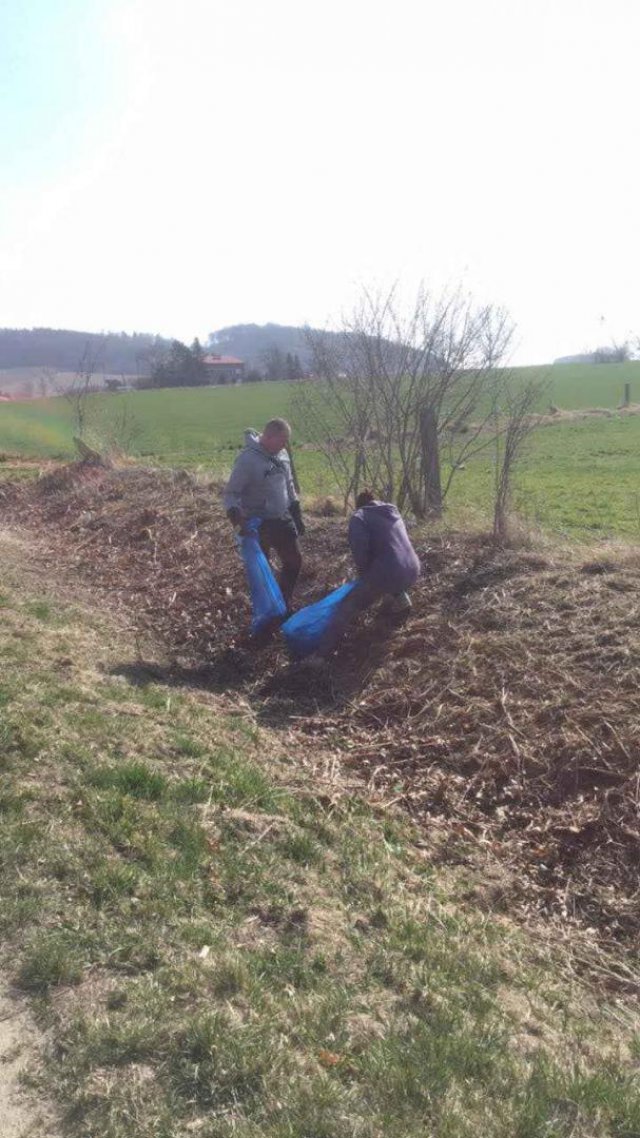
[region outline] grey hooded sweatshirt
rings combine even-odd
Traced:
[[[237,458],[225,490],[223,500],[225,509],[239,508],[245,518],[256,517],[264,519],[286,518],[292,504],[298,500],[294,486],[289,457],[285,449],[275,455],[271,455],[261,446],[257,432],[248,429],[245,433],[245,446]]]
[[[394,504],[376,501],[355,511],[350,520],[348,535],[353,557],[360,580],[381,593],[397,594],[414,585],[420,574],[420,562],[409,538],[402,516]]]

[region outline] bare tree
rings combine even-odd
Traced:
[[[306,435],[323,454],[341,493],[345,510],[350,499],[356,496],[360,485],[367,478],[374,483],[370,468],[376,452],[368,453],[372,432],[373,415],[370,407],[367,385],[361,381],[356,371],[348,377],[342,370],[342,353],[336,350],[336,345],[319,333],[308,330],[307,339],[313,353],[318,380],[309,380],[298,387],[293,399],[296,421],[302,424]]]
[[[539,424],[541,415],[535,413],[536,407],[540,406],[547,384],[531,378],[522,388],[505,380],[502,406],[496,406],[497,425],[494,435],[496,451],[493,535],[495,541],[504,542],[508,537],[508,522],[513,476],[516,465],[521,456],[526,439]]]
[[[593,362],[597,364],[602,363],[606,364],[628,362],[631,358],[631,349],[629,343],[626,341],[619,343],[613,340],[611,345],[597,347],[593,354]]]
[[[325,455],[343,495],[345,506],[365,482],[421,517],[440,514],[457,470],[471,457],[491,444],[488,430],[495,417],[495,401],[500,378],[497,369],[509,345],[513,329],[504,310],[491,306],[477,306],[459,291],[435,298],[421,287],[411,307],[404,309],[395,287],[383,296],[366,291],[352,316],[345,320],[338,336],[310,331],[306,334],[317,382],[301,386],[297,418]]]
[[[51,394],[55,394],[56,390],[56,382],[57,372],[55,368],[47,367],[40,367],[37,380],[40,397],[44,398]]]
[[[72,408],[75,438],[84,439],[88,428],[89,408],[89,397],[94,391],[93,377],[100,367],[97,348],[102,346],[87,341],[78,363],[74,377],[70,385],[64,393],[64,397]]]

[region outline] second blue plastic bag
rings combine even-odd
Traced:
[[[245,533],[237,538],[244,564],[249,587],[252,609],[251,633],[255,635],[272,623],[280,620],[286,615],[286,605],[282,593],[267,559],[259,544],[258,535],[260,519],[251,519],[245,526]]]
[[[318,649],[321,639],[333,620],[340,605],[355,586],[357,582],[349,582],[332,592],[321,600],[298,611],[280,627],[291,655],[297,658],[303,658]]]

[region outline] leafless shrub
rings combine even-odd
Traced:
[[[593,354],[593,362],[597,364],[603,363],[608,364],[625,362],[631,359],[631,348],[627,341],[618,344],[615,340],[609,345],[601,346],[596,349]]]
[[[495,541],[501,543],[508,539],[509,511],[514,470],[522,453],[525,441],[540,422],[540,415],[535,413],[535,408],[539,406],[546,384],[532,379],[523,387],[518,387],[506,380],[504,386],[502,404],[496,407],[496,429],[494,433],[496,452],[493,536]]]
[[[72,409],[74,432],[75,436],[81,439],[85,438],[89,423],[89,397],[95,389],[93,382],[94,376],[99,369],[99,364],[95,345],[88,340],[78,363],[74,377],[71,383],[64,393],[64,397]]]
[[[144,429],[144,425],[134,411],[131,402],[126,395],[119,395],[116,400],[104,401],[97,412],[92,434],[99,445],[99,449],[112,457],[132,455],[136,450]]]
[[[57,369],[50,367],[44,366],[39,369],[37,380],[38,393],[42,399],[50,395],[57,393]]]
[[[326,457],[346,506],[366,482],[420,518],[440,514],[455,474],[464,462],[491,444],[486,431],[495,418],[496,389],[501,385],[497,369],[509,345],[513,329],[504,310],[491,306],[477,306],[459,291],[435,298],[421,287],[412,305],[406,310],[395,288],[383,295],[366,291],[353,314],[345,320],[338,336],[310,330],[306,337],[312,353],[315,381],[299,387],[297,420]],[[443,456],[448,464],[443,477]]]

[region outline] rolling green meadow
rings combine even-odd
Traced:
[[[621,537],[631,541],[640,537],[640,416],[615,414],[627,382],[631,383],[631,400],[640,402],[640,362],[612,365],[559,365],[514,370],[515,383],[535,375],[547,384],[540,411],[551,404],[563,410],[604,408],[613,413],[608,417],[590,417],[541,427],[529,442],[516,477],[513,505],[526,524],[576,539]],[[321,455],[307,446],[303,424],[296,423],[295,388],[288,383],[263,383],[232,387],[169,389],[89,397],[88,419],[95,444],[119,443],[143,461],[185,467],[224,477],[231,466],[246,427],[257,427],[274,414],[289,417],[294,425],[297,465],[304,493],[310,498],[331,493],[334,487]],[[68,401],[61,397],[0,405],[0,454],[40,459],[65,458],[73,454],[73,413]],[[474,461],[457,475],[448,502],[448,521],[454,525],[486,521],[491,498],[494,460],[488,455]]]

